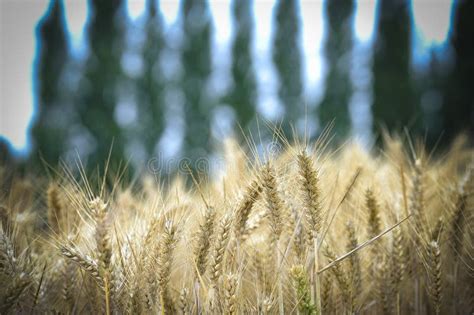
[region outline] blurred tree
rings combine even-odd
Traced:
[[[0,177],[2,182],[6,177],[4,173],[5,169],[3,168],[7,168],[14,164],[14,159],[12,153],[10,152],[10,148],[8,143],[6,139],[2,137],[0,137]]]
[[[327,126],[331,121],[335,120],[334,131],[338,138],[346,136],[350,129],[349,101],[351,96],[352,88],[350,76],[351,64],[351,54],[353,43],[353,22],[355,5],[354,0],[334,0],[325,2],[326,32],[326,38],[324,44],[324,48],[328,73],[327,71],[324,96],[319,109],[319,116],[322,127]]]
[[[19,179],[21,175],[25,173],[25,170],[28,170],[31,176],[36,169],[30,169],[33,165],[15,155],[11,150],[8,140],[0,136],[0,198],[6,201],[9,198],[5,198],[11,190],[11,185],[14,179]],[[0,206],[2,206],[1,201],[0,202]]]
[[[461,131],[468,131],[472,142],[474,138],[474,90],[473,86],[474,74],[474,1],[460,0],[456,2],[456,5],[449,39],[454,55],[454,67],[449,79],[445,100],[442,107],[443,128],[444,134],[443,139],[448,142]]]
[[[250,122],[255,115],[256,99],[256,80],[252,60],[251,46],[253,38],[252,34],[254,25],[253,20],[252,8],[253,0],[234,0],[232,3],[232,14],[234,25],[234,35],[232,43],[232,72],[233,84],[225,101],[232,105],[236,113],[237,121],[243,128],[248,127]]]
[[[378,134],[381,125],[389,130],[400,130],[406,126],[411,132],[417,129],[416,120],[420,118],[411,78],[411,48],[412,28],[411,5],[410,0],[379,0],[377,8],[377,30],[374,49],[373,64],[373,103],[372,107],[375,133]]]
[[[93,164],[102,163],[106,160],[113,141],[113,148],[111,160],[115,162],[121,161],[125,158],[124,153],[125,142],[119,125],[114,118],[118,97],[118,92],[123,76],[121,64],[121,58],[124,50],[125,38],[124,34],[127,23],[127,16],[124,0],[89,0],[89,15],[86,26],[86,30],[89,52],[79,90],[79,101],[77,108],[81,122],[95,142],[95,148],[87,159]]]
[[[32,156],[32,160],[36,162],[40,162],[39,156],[52,165],[56,164],[64,151],[67,139],[64,130],[65,122],[61,120],[61,112],[65,110],[64,97],[64,86],[61,82],[61,77],[69,58],[69,46],[65,22],[63,2],[60,0],[52,0],[50,3],[46,13],[39,22],[36,29],[37,47],[37,54],[35,62],[35,69],[34,76],[37,117],[32,132],[33,144],[35,152]]]
[[[180,8],[181,19],[183,35],[184,35],[181,51],[181,61],[183,68],[183,75],[181,82],[185,98],[185,103],[184,107],[186,126],[185,144],[187,157],[194,158],[207,155],[210,150],[210,114],[212,110],[213,104],[207,91],[207,82],[212,70],[211,63],[211,16],[209,11],[208,2],[204,0],[182,0]]]
[[[278,95],[285,110],[285,116],[282,128],[286,135],[291,135],[290,124],[296,124],[298,119],[304,111],[302,110],[304,106],[302,98],[303,90],[301,62],[302,55],[299,38],[300,38],[300,27],[298,1],[294,0],[279,0],[276,5],[275,12],[275,28],[273,42],[273,61],[276,67],[279,79],[278,90]]]
[[[164,111],[165,107],[164,100],[165,79],[163,77],[160,61],[160,57],[165,45],[163,30],[163,19],[159,9],[159,5],[157,0],[148,0],[146,7],[145,32],[145,41],[142,52],[144,67],[143,75],[139,78],[137,86],[137,104],[139,108],[139,135],[144,144],[149,156],[153,155],[156,146],[164,129]]]
[[[446,48],[442,51],[438,51],[433,47],[430,51],[429,63],[426,68],[419,71],[416,77],[416,91],[420,100],[420,107],[423,112],[423,132],[426,143],[429,147],[435,146],[442,136],[442,127],[443,120],[441,111],[445,96],[451,65],[449,58],[446,58]]]

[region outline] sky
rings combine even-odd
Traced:
[[[49,1],[45,0],[0,0],[0,136],[7,139],[18,154],[25,154],[29,150],[28,131],[34,116],[32,72],[36,45],[34,32],[36,24],[46,11]],[[254,0],[254,12],[256,19],[253,52],[256,63],[259,88],[258,109],[267,118],[279,118],[283,111],[276,98],[276,78],[271,60],[272,18],[273,1]],[[311,99],[318,98],[323,90],[321,85],[324,75],[324,61],[321,44],[324,37],[323,8],[323,0],[301,0],[300,7],[302,30],[300,40],[303,53],[303,69],[305,69],[305,95]],[[451,12],[452,0],[413,0],[413,17],[416,31],[414,40],[415,46],[413,54],[415,61],[423,61],[429,47],[443,44],[448,34]],[[216,82],[224,82],[230,63],[230,40],[232,36],[232,28],[230,14],[230,0],[209,0],[215,28],[213,46],[215,74],[225,78],[214,78]],[[73,52],[79,56],[84,53],[83,29],[87,16],[87,1],[79,0],[65,0],[67,26],[70,33]],[[369,45],[373,37],[376,5],[374,0],[358,0],[355,18],[354,31],[359,46]],[[180,3],[175,0],[161,0],[160,7],[168,27],[174,26]],[[145,0],[129,0],[127,5],[131,20],[137,20],[143,13]],[[354,108],[367,108],[368,98],[362,92],[354,97]]]

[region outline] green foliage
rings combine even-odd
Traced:
[[[290,123],[294,125],[304,112],[302,74],[301,57],[302,55],[299,38],[300,34],[300,27],[298,1],[294,0],[279,0],[276,5],[274,14],[275,22],[274,29],[275,35],[273,41],[273,61],[275,65],[279,79],[278,94],[281,102],[285,109],[285,123],[281,126],[287,135],[291,135]]]
[[[188,157],[202,156],[210,151],[210,114],[214,105],[207,90],[207,82],[212,71],[211,64],[211,18],[207,1],[197,0],[182,0],[180,10],[183,35],[183,43],[181,49],[181,61],[184,73],[181,79],[181,84],[185,99],[184,113],[186,122],[185,149]],[[205,152],[195,152],[199,149]]]
[[[298,304],[299,313],[307,315],[317,314],[315,305],[311,304],[311,299],[310,286],[307,275],[302,265],[295,265],[290,271],[292,277],[294,282],[294,287],[295,287]]]
[[[441,112],[442,122],[442,130],[445,132],[444,141],[446,143],[453,139],[460,130],[468,131],[470,136],[474,138],[474,90],[472,87],[474,72],[474,2],[470,1],[457,1],[452,27],[449,39],[454,56],[454,68],[447,78],[448,85]]]
[[[232,45],[232,64],[231,68],[233,81],[233,85],[226,99],[235,110],[237,122],[244,128],[248,126],[250,122],[254,117],[256,104],[256,82],[251,53],[251,43],[253,39],[252,33],[254,26],[252,14],[252,0],[246,0],[242,1],[234,0],[232,3],[232,14],[235,30]]]
[[[165,122],[164,117],[165,104],[164,101],[164,91],[166,87],[166,83],[160,63],[160,58],[165,45],[163,30],[163,20],[156,0],[147,0],[145,27],[144,31],[146,40],[142,49],[142,54],[144,65],[143,69],[144,73],[138,80],[137,85],[137,105],[139,109],[138,117],[140,123],[138,124],[140,141],[143,141],[146,151],[149,156],[153,155],[155,148],[164,129]]]
[[[32,133],[34,145],[36,149],[46,161],[56,163],[65,149],[67,140],[64,130],[64,121],[60,121],[57,116],[64,106],[63,102],[65,101],[64,84],[62,84],[62,76],[69,58],[69,45],[65,25],[64,8],[61,0],[52,0],[46,13],[39,23],[36,30],[39,41],[38,54],[36,57],[36,66],[35,77],[38,114]]]
[[[419,116],[418,104],[415,98],[413,83],[411,77],[411,55],[412,21],[410,5],[410,1],[406,0],[401,1],[379,0],[377,14],[378,18],[373,60],[373,114],[374,128],[376,133],[380,131],[379,127],[382,125],[390,130],[395,130],[407,127],[411,130],[416,131],[416,120]]]
[[[319,109],[320,122],[323,127],[328,126],[335,118],[335,132],[337,137],[342,138],[348,135],[350,127],[349,102],[351,97],[352,85],[350,77],[351,61],[351,51],[353,44],[353,33],[352,29],[353,23],[355,5],[354,0],[339,0],[337,1],[326,1],[325,4],[326,28],[327,28],[324,48],[328,71],[325,81],[325,93]]]
[[[447,71],[450,68],[445,59],[433,48],[430,52],[430,61],[425,72],[421,73],[416,79],[416,88],[417,96],[419,99],[421,109],[423,109],[423,126],[426,130],[426,143],[431,147],[437,143],[440,135],[439,133],[442,122],[442,118],[440,114],[443,101],[443,94],[447,89],[448,82],[447,81],[448,76]]]
[[[99,0],[91,0],[89,4],[90,13],[86,27],[86,32],[89,48],[89,54],[86,62],[82,79],[79,88],[78,99],[76,105],[80,121],[95,142],[94,150],[89,157],[89,162],[93,164],[103,161],[108,155],[113,140],[112,162],[116,162],[125,159],[124,150],[125,144],[123,131],[114,118],[114,114],[118,100],[118,93],[123,82],[123,72],[121,66],[121,58],[124,50],[125,30],[127,18],[124,0],[105,1]]]

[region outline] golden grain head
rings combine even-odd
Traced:
[[[369,314],[470,314],[474,312],[473,287],[474,173],[472,163],[465,157],[474,155],[472,150],[458,146],[441,157],[419,153],[416,158],[406,155],[402,142],[387,137],[386,153],[367,152],[359,145],[347,145],[338,149],[307,153],[299,145],[289,146],[279,155],[271,156],[263,166],[257,158],[253,162],[242,157],[244,150],[234,145],[226,147],[226,156],[239,164],[222,178],[198,184],[191,189],[180,178],[168,185],[147,180],[132,183],[114,182],[109,187],[93,176],[88,180],[82,171],[76,178],[73,168],[62,178],[43,184],[48,180],[37,176],[0,183],[6,190],[0,194],[0,284],[0,313],[72,313],[143,314],[147,313],[218,314],[346,314],[350,313]]]

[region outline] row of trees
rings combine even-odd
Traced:
[[[211,151],[211,111],[220,104],[228,104],[234,111],[237,123],[245,128],[252,127],[256,120],[257,82],[251,51],[254,23],[252,0],[232,1],[232,17],[234,28],[232,43],[231,84],[224,95],[215,95],[209,89],[209,79],[213,70],[211,57],[212,19],[207,0],[181,0],[179,22],[182,37],[179,45],[170,45],[157,0],[148,0],[142,29],[144,40],[140,47],[141,73],[131,76],[124,71],[123,60],[128,49],[127,30],[134,27],[128,19],[124,0],[90,0],[86,34],[89,52],[84,62],[73,57],[65,23],[63,4],[61,0],[52,0],[48,11],[38,25],[38,51],[35,76],[38,116],[33,131],[34,147],[46,161],[53,163],[73,148],[78,148],[93,163],[105,160],[114,138],[113,160],[123,160],[132,151],[141,151],[145,157],[156,153],[158,142],[168,124],[173,124],[177,116],[169,115],[170,91],[181,97],[183,105],[182,114],[185,122],[184,153],[190,158],[207,154]],[[428,142],[434,142],[443,130],[447,141],[461,129],[470,129],[473,133],[474,92],[470,85],[474,76],[474,2],[458,0],[447,49],[451,55],[434,53],[429,68],[415,75],[411,60],[411,41],[413,30],[410,1],[378,0],[377,25],[372,51],[372,76],[373,98],[372,110],[375,130],[382,125],[393,131],[405,126],[414,131],[428,130]],[[352,0],[325,1],[324,11],[326,30],[324,52],[327,68],[323,98],[315,112],[306,113],[299,37],[301,31],[298,0],[278,0],[275,5],[272,58],[278,78],[278,97],[285,109],[283,130],[290,135],[290,125],[308,113],[308,119],[319,119],[321,127],[335,119],[335,130],[340,138],[348,135],[351,125],[349,105],[353,90],[351,78],[351,55],[354,45],[353,22],[356,3]],[[119,119],[114,119],[118,104],[131,98],[135,107],[133,124],[121,124]],[[177,56],[180,65],[173,75],[165,75],[163,60],[170,52]]]

